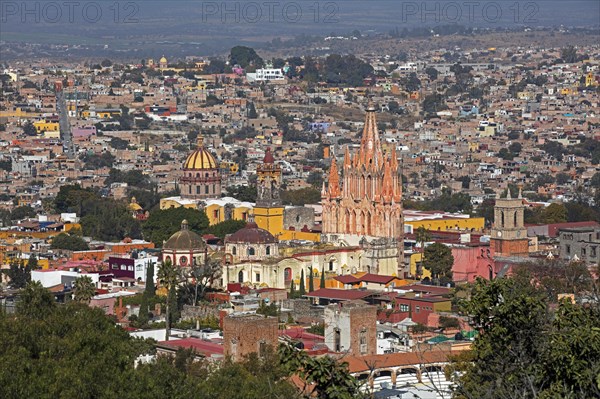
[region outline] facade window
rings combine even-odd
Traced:
[[[260,276],[261,278],[260,273],[256,273],[255,276],[255,280],[256,282],[260,282],[261,281],[260,278]]]
[[[271,251],[270,246],[267,246],[266,249],[266,255],[270,255],[271,253]]]
[[[233,246],[232,249],[232,254],[235,255],[236,255],[237,251],[235,246]]]
[[[340,352],[341,350],[341,333],[338,327],[334,331],[334,351],[336,352]]]
[[[420,306],[416,306],[415,311],[416,313],[420,313]]]
[[[238,274],[238,281],[239,283],[243,283],[244,275],[243,276],[243,271],[240,271]]]
[[[595,247],[591,247],[591,251],[590,255],[595,258],[597,255],[597,247],[593,246]]]
[[[331,260],[329,262],[329,271],[333,271],[334,269],[334,262],[335,261]]]
[[[360,333],[360,338],[359,336],[360,344],[360,351],[362,355],[365,355],[367,352],[367,338],[366,336],[367,332],[365,328],[363,328]]]
[[[209,194],[209,189],[208,185],[206,186],[205,187],[205,194]]]
[[[255,249],[253,247],[249,247],[247,251],[249,256],[254,256],[255,254]]]
[[[266,355],[267,351],[267,345],[265,341],[260,341],[259,344],[259,349],[258,353],[259,357],[263,358]]]
[[[403,312],[409,312],[409,306],[406,304],[401,304],[400,307],[400,311]]]
[[[201,194],[200,190],[200,186],[196,186],[196,194]]]
[[[570,245],[566,245],[565,249],[567,254],[570,254],[571,252],[571,247]]]
[[[581,255],[582,259],[587,257],[587,253],[586,248],[581,248]]]
[[[192,189],[191,184],[188,188],[189,194],[192,194]]]

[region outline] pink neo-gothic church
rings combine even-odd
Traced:
[[[384,154],[377,129],[375,106],[370,101],[366,110],[366,117],[359,152],[351,156],[346,146],[342,170],[342,182],[340,186],[340,175],[335,157],[332,158],[327,187],[323,184],[322,195],[323,217],[323,234],[330,234],[367,236],[401,240],[403,233],[402,206],[402,190],[400,172],[394,145],[389,154]]]

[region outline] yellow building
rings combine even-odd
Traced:
[[[239,166],[236,162],[230,161],[221,161],[219,166],[221,170],[225,171],[226,170],[228,171],[230,175],[235,175],[237,174],[239,170]]]
[[[195,200],[185,199],[181,197],[169,197],[160,199],[159,208],[163,210],[182,207],[190,209],[198,209],[198,201]]]
[[[268,147],[262,164],[257,167],[257,188],[258,192],[256,205],[253,210],[254,221],[259,227],[268,231],[280,240],[307,240],[315,242],[320,242],[320,233],[315,233],[308,231],[286,229],[284,225],[285,217],[285,209],[281,201],[279,194],[282,172],[280,167],[276,164],[270,149]]]
[[[585,80],[585,86],[588,87],[594,87],[598,86],[598,82],[597,82],[593,73],[591,72],[590,72],[586,75]]]
[[[476,232],[482,232],[485,224],[485,219],[482,217],[471,217],[465,214],[455,214],[444,212],[430,211],[404,210],[403,213],[406,226],[411,226],[413,232],[417,230],[420,226],[428,230],[437,231],[453,231]]]
[[[60,131],[60,127],[58,122],[55,122],[43,120],[42,121],[38,121],[33,123],[34,128],[35,127],[36,131],[38,134],[42,134],[46,132],[58,132]]]
[[[213,199],[205,200],[204,210],[209,220],[210,226],[227,220],[239,220],[248,221],[252,214],[253,204],[249,202],[243,202],[231,197],[225,197],[218,199]]]

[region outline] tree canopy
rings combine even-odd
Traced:
[[[205,213],[201,211],[182,207],[163,210],[158,209],[151,211],[149,217],[145,222],[143,226],[144,239],[154,242],[158,246],[162,246],[163,242],[167,240],[176,232],[180,230],[182,222],[185,218],[188,222],[189,229],[199,234],[205,230],[209,225],[209,221]]]
[[[470,287],[469,298],[461,304],[462,311],[470,316],[473,327],[480,332],[470,351],[454,359],[454,368],[463,373],[456,381],[455,398],[591,398],[600,396],[600,321],[600,311],[597,299],[589,306],[582,306],[567,300],[561,301],[555,310],[548,306],[548,299],[545,292],[532,283],[528,276],[522,277],[497,279],[490,281],[479,279]]]
[[[449,247],[441,243],[436,242],[424,248],[424,259],[423,266],[432,273],[432,279],[437,280],[439,279],[442,283],[452,281],[452,266],[454,262],[454,258]]]

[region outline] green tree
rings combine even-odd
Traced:
[[[303,270],[302,268],[301,273],[299,288],[299,292],[298,292],[300,297],[304,296],[306,293],[305,285],[305,281],[304,268]]]
[[[31,281],[26,285],[24,290],[21,293],[19,302],[17,304],[17,313],[34,319],[39,319],[43,317],[55,307],[55,301],[51,292],[42,286],[41,282],[37,281]]]
[[[281,193],[281,198],[284,204],[288,204],[296,206],[302,206],[308,204],[319,203],[321,195],[319,190],[313,187],[312,187],[295,190],[286,190]]]
[[[23,125],[23,133],[27,136],[35,136],[37,135],[37,131],[34,125],[29,121]]]
[[[311,266],[309,273],[309,292],[313,292],[314,290],[314,274],[313,269]]]
[[[29,264],[25,265],[25,262],[21,259],[22,260],[16,259],[11,260],[9,268],[6,272],[10,280],[10,285],[14,288],[23,288],[27,286],[31,281],[31,268]]]
[[[89,276],[83,276],[76,279],[73,284],[73,290],[74,300],[80,302],[88,303],[96,293],[96,289],[95,285],[92,280]]]
[[[256,53],[254,49],[249,47],[243,46],[234,46],[230,51],[230,57],[229,57],[231,65],[239,65],[243,68],[247,68],[251,65],[256,68],[261,68],[264,64],[263,59]]]
[[[566,300],[560,302],[554,311],[548,305],[548,297],[528,278],[517,278],[503,278],[490,281],[479,279],[470,288],[469,297],[460,304],[462,311],[469,316],[473,326],[479,333],[469,353],[454,359],[453,369],[446,372],[460,371],[455,390],[455,398],[590,398],[600,396],[600,331],[597,327],[600,323],[600,312],[598,306],[582,306]]]
[[[291,282],[290,289],[289,298],[292,299],[296,298],[297,296],[295,288],[295,284],[293,280]]]
[[[226,189],[229,196],[233,197],[241,201],[256,202],[257,196],[257,189],[255,185],[249,186],[235,185],[237,186],[230,186]]]
[[[180,207],[163,210],[158,209],[151,211],[149,217],[142,227],[145,239],[153,242],[159,247],[175,233],[181,229],[181,223],[184,219],[188,221],[189,229],[198,232],[202,232],[208,227],[209,223],[207,216],[204,212],[192,209]]]
[[[358,381],[348,372],[348,364],[330,356],[314,357],[309,356],[304,351],[297,349],[291,345],[283,344],[279,348],[279,358],[284,368],[291,374],[297,374],[308,384],[314,384],[314,397],[321,399],[346,399],[359,398],[363,397],[359,389],[360,385]]]
[[[543,223],[562,223],[567,221],[567,211],[566,207],[562,204],[556,203],[552,203],[547,207],[542,210]]]
[[[325,281],[325,277],[324,268],[322,268],[321,273],[320,286],[318,287],[322,289],[326,287]]]
[[[154,280],[154,263],[149,261],[148,261],[146,270],[146,274],[145,289],[144,293],[149,297],[154,297],[156,293],[156,290]]]
[[[158,272],[158,279],[162,285],[166,288],[167,292],[166,309],[166,340],[169,340],[170,329],[172,321],[171,317],[173,313],[173,309],[170,309],[174,306],[173,298],[175,291],[175,287],[177,286],[179,279],[179,272],[176,266],[174,266],[169,257],[160,265]],[[176,297],[175,299],[175,308],[176,306]]]
[[[248,111],[247,111],[249,120],[250,119],[256,119],[258,116],[255,106],[253,102],[250,102],[248,105]]]
[[[454,262],[454,258],[449,247],[441,243],[434,243],[424,248],[424,257],[423,266],[432,273],[432,279],[441,281],[439,283],[445,283],[452,280],[452,267]]]
[[[247,223],[244,220],[230,219],[212,225],[205,229],[204,234],[212,234],[222,239],[224,239],[227,235],[232,234],[245,227]]]
[[[51,242],[51,249],[62,249],[66,250],[77,251],[88,250],[89,247],[85,240],[79,236],[67,233],[61,233],[54,237]]]
[[[35,253],[31,253],[28,259],[27,265],[30,270],[36,270],[39,268],[37,256],[36,257]]]
[[[32,218],[36,216],[36,212],[35,211],[32,207],[26,205],[24,206],[15,207],[11,213],[11,220],[21,220],[27,218]]]

